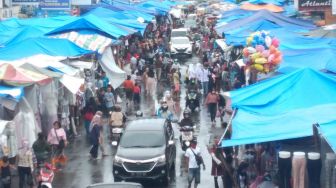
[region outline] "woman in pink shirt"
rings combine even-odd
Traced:
[[[57,159],[63,156],[63,152],[64,148],[67,144],[67,139],[65,130],[61,127],[61,125],[59,121],[55,121],[53,125],[53,127],[49,132],[47,141],[52,145],[52,159],[53,163],[55,163]]]
[[[207,95],[205,102],[206,105],[208,105],[208,111],[209,109],[212,125],[216,124],[215,123],[215,119],[217,110],[218,100],[219,102],[219,97],[218,92],[217,94],[214,88],[212,91],[212,92]]]

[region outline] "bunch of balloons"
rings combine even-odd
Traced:
[[[254,68],[259,72],[264,73],[274,72],[275,71],[282,60],[282,55],[280,51],[278,49],[279,45],[279,41],[277,38],[269,36],[269,32],[263,31],[258,31],[253,33],[248,37],[246,42],[247,46],[243,49],[243,53],[244,61],[246,65]]]

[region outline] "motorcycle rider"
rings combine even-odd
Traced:
[[[174,115],[168,108],[168,105],[166,101],[164,99],[161,103],[161,107],[158,109],[157,114],[158,117],[167,119],[168,121],[168,125],[167,123],[168,129],[168,131],[172,131],[173,130],[172,125],[172,123]]]
[[[171,121],[173,120],[173,114],[169,109],[168,111],[168,106],[167,101],[163,100],[161,103],[161,107],[157,110],[157,116],[161,118],[164,118]]]
[[[40,132],[39,134],[38,132],[38,139],[34,142],[32,147],[38,164],[42,164],[42,163],[47,161],[50,156],[51,148],[47,141],[45,136]]]
[[[194,109],[199,110],[200,105],[199,100],[198,91],[198,87],[196,81],[196,79],[191,79],[187,87],[186,103],[186,107],[187,107],[191,108],[190,107],[191,100],[196,100],[194,101],[195,107],[196,108]],[[196,98],[189,98],[189,93],[191,96],[193,92],[196,96]]]
[[[191,118],[191,112],[190,110],[186,108],[183,113],[183,118],[180,122],[180,124],[179,122],[180,127],[186,126],[190,126],[193,127],[194,125],[194,124]]]

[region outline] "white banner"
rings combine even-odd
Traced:
[[[332,15],[336,15],[336,0],[332,0]]]

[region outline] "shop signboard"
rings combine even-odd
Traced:
[[[333,0],[298,0],[298,5],[299,11],[322,11],[329,10],[331,9],[332,1]]]
[[[40,0],[40,8],[45,10],[46,9],[59,10],[70,9],[71,5],[71,0]]]
[[[29,5],[30,4],[35,4],[35,5],[39,3],[41,1],[39,0],[12,0],[12,4],[16,5],[19,4]]]

